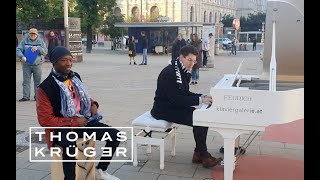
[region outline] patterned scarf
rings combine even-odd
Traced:
[[[191,75],[191,71],[186,69],[184,65],[179,58],[179,56],[176,60],[172,60],[170,64],[173,65],[176,73],[176,81],[179,88],[180,90],[182,87],[182,80],[181,71],[183,71],[183,72],[188,74]]]
[[[90,106],[91,108],[91,100],[87,91],[84,85],[81,81],[77,76],[73,76],[69,77],[72,84],[75,89],[75,93],[80,97],[81,104],[80,102],[80,114],[76,114],[76,108],[70,92],[67,86],[62,81],[58,80],[62,75],[58,73],[52,67],[52,76],[58,85],[60,89],[61,103],[61,108],[60,113],[61,113],[63,117],[71,117],[75,116],[80,117],[85,117],[88,121],[95,120],[101,120],[102,116],[99,114],[93,117],[91,117]]]

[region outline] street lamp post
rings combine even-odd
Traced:
[[[65,46],[68,50],[69,48],[69,33],[68,18],[68,1],[66,0],[64,0],[64,19],[65,35]]]
[[[141,7],[140,5],[141,11],[140,20],[142,23],[142,14],[143,16],[142,9],[142,0],[141,1]]]
[[[265,22],[262,22],[262,32],[261,43],[264,43],[264,38],[265,26]]]

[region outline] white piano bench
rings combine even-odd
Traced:
[[[138,144],[146,144],[147,146],[147,153],[151,153],[151,145],[161,146],[160,147],[160,169],[164,169],[164,162],[165,146],[165,142],[167,139],[171,139],[172,143],[172,148],[171,155],[175,157],[176,137],[176,130],[177,128],[172,124],[175,124],[164,120],[158,120],[151,116],[150,111],[145,112],[145,113],[133,120],[132,125],[134,129],[136,129],[141,130],[136,134],[134,135],[133,140],[133,166],[137,166],[138,165],[137,154],[137,148]]]
[[[76,162],[76,180],[94,180],[95,178],[95,162]],[[91,157],[86,157],[83,153],[84,148],[89,147],[95,148],[95,141],[92,139],[85,141],[81,138],[79,138],[76,142],[78,150],[78,153],[76,157],[77,160],[95,160],[95,156]],[[51,162],[51,180],[63,180],[64,178],[64,174],[63,169],[62,162]],[[52,160],[62,160],[62,149],[59,145],[54,147],[59,147],[61,150],[59,156],[55,154],[53,154]]]

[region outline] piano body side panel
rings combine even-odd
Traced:
[[[194,122],[207,122],[213,126],[216,124],[227,126],[231,125],[234,126],[240,126],[265,127],[271,124],[281,124],[290,122],[304,118],[304,110],[303,106],[304,98],[304,88],[295,89],[286,91],[276,91],[254,90],[218,89],[211,88],[210,94],[213,98],[213,103],[211,107],[205,110],[201,109],[194,111]]]

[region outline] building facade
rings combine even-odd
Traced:
[[[248,17],[248,14],[266,13],[266,10],[267,0],[237,0],[236,3],[236,15],[235,17],[239,18],[243,16],[244,17]]]
[[[117,0],[117,5],[114,12],[118,15],[123,14],[126,22],[154,22],[158,21],[175,22],[193,22],[212,23],[216,23],[220,21],[223,16],[229,14],[235,16],[236,14],[236,0]]]
[[[236,0],[117,0],[117,5],[114,10],[116,15],[123,15],[126,23],[149,22],[162,22],[177,23],[175,22],[184,23],[194,23],[211,24],[214,26],[219,26],[221,18],[225,15],[236,16]],[[184,37],[189,38],[191,33],[197,33],[202,38],[202,27],[191,28],[182,27],[178,28],[178,32],[184,34]]]

